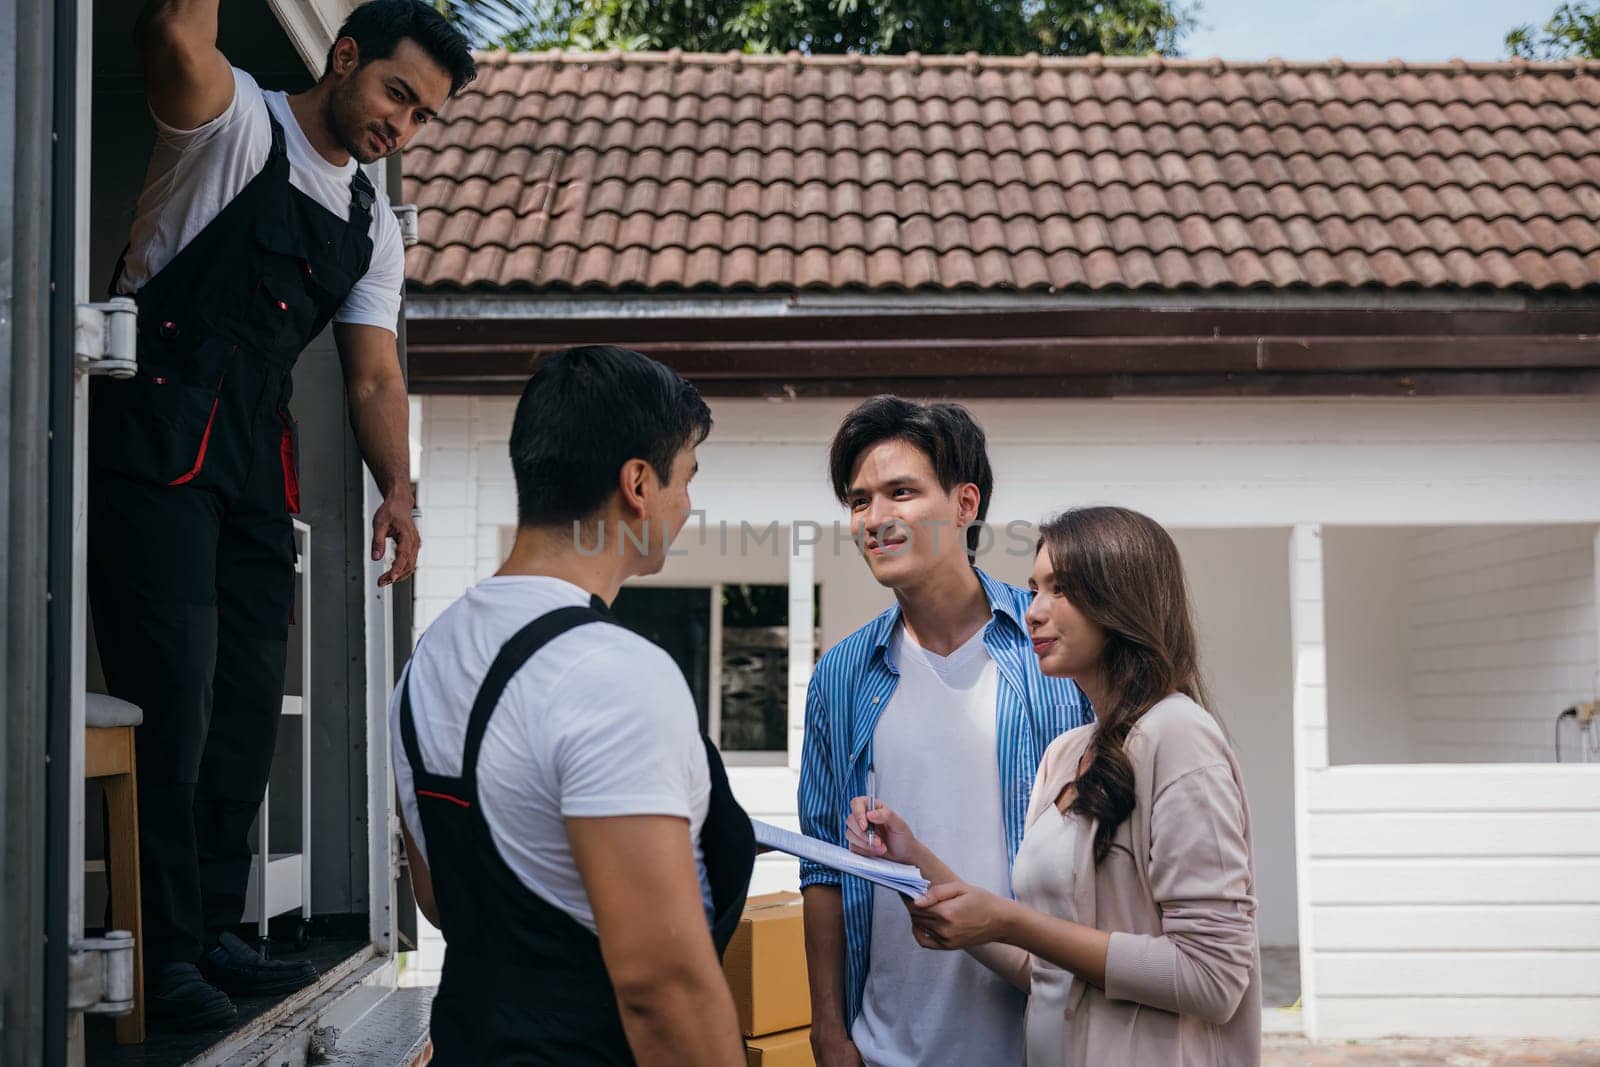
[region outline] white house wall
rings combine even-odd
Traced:
[[[1553,723],[1558,710],[1600,696],[1600,665],[1597,661],[1595,582],[1595,526],[1585,525],[1454,528],[1424,531],[1412,540],[1409,563],[1410,639],[1409,683],[1412,695],[1415,758],[1421,762],[1548,762],[1554,760]]]
[[[1109,501],[1143,510],[1171,527],[1287,526],[1300,522],[1367,525],[1600,522],[1600,404],[1591,399],[1467,401],[979,401],[969,405],[986,428],[997,475],[991,522],[1034,521],[1065,506]],[[501,527],[515,522],[515,495],[506,450],[514,404],[510,397],[422,397],[424,447],[419,479],[426,549],[417,589],[419,621],[427,621],[499,555]],[[694,501],[714,522],[832,522],[842,516],[826,484],[826,444],[850,402],[719,400],[712,405],[717,426],[701,451]]]
[[[1354,525],[1594,521],[1600,517],[1600,403],[1578,400],[1523,401],[975,401],[969,405],[987,431],[997,484],[990,519],[1034,521],[1067,505],[1109,502],[1135,507],[1174,527],[1286,526],[1300,521]],[[695,501],[711,515],[760,521],[834,518],[837,509],[826,487],[826,443],[851,402],[722,400],[712,404],[718,425],[702,449]]]
[[[1288,530],[1281,529],[1173,530],[1173,535],[1182,555],[1200,638],[1201,663],[1213,706],[1234,745],[1245,777],[1255,844],[1259,935],[1264,945],[1286,946],[1298,943],[1294,823],[1288,573],[1286,566]]]
[[[1412,761],[1412,723],[1409,616],[1407,568],[1413,530],[1380,527],[1324,527],[1322,534],[1326,587],[1329,760],[1336,764],[1371,763],[1404,763]]]
[[[1600,693],[1596,629],[1594,524],[1324,528],[1331,763],[1549,762],[1554,760],[1553,726],[1556,712]]]

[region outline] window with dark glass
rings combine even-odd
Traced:
[[[786,749],[788,694],[788,586],[773,584],[724,583],[709,587],[626,586],[611,607],[619,622],[664,648],[678,664],[695,698],[701,724],[725,752],[782,755]]]

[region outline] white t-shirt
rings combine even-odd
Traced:
[[[875,727],[872,758],[878,799],[905,816],[916,834],[965,881],[1003,895],[1010,895],[1010,873],[999,780],[996,719],[997,669],[984,644],[982,629],[949,656],[937,656],[920,647],[899,625],[888,650],[899,672],[899,684]],[[982,1064],[986,1067],[1015,1067],[1022,1062],[1025,997],[966,953],[925,950],[914,941],[909,916],[897,892],[874,886],[869,965],[862,1007],[851,1036],[869,1067],[925,1067]]]
[[[282,92],[264,92],[248,73],[234,68],[235,92],[229,105],[218,117],[191,131],[176,130],[156,119],[157,137],[130,233],[130,244],[118,290],[130,296],[158,273],[233,200],[264,167],[272,149],[268,107],[283,128],[292,184],[340,217],[349,217],[352,178],[358,165],[354,158],[341,167],[328,162],[308,141]],[[381,199],[373,205],[370,232],[374,249],[369,266],[333,318],[334,322],[378,326],[395,333],[404,283],[404,250],[397,220]]]
[[[511,679],[484,733],[477,770],[479,805],[501,857],[529,890],[594,931],[594,918],[571,852],[565,826],[567,818],[649,815],[677,816],[688,821],[701,874],[702,896],[710,915],[710,895],[698,843],[710,796],[709,773],[693,697],[677,665],[663,649],[617,624],[595,622],[578,626],[546,644]],[[589,604],[589,594],[571,583],[551,577],[507,576],[488,578],[467,591],[428,628],[401,682],[409,684],[418,749],[429,773],[458,776],[471,706],[495,657],[514,634],[536,618],[560,607]],[[392,755],[403,818],[424,857],[429,855],[399,722],[401,687],[397,687],[389,709]]]

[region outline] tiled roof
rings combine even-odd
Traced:
[[[421,243],[408,252],[409,283],[419,291],[873,291],[1380,288],[1580,289],[1600,285],[1600,63],[1381,65],[960,57],[765,57],[652,54],[483,54],[478,79],[405,152],[405,198],[419,206]]]

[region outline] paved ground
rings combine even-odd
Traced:
[[[1600,1041],[1564,1042],[1543,1040],[1515,1041],[1403,1040],[1339,1044],[1310,1045],[1299,1039],[1267,1036],[1264,1047],[1263,1067],[1528,1067],[1554,1065],[1561,1067],[1600,1067]]]
[[[1297,1036],[1301,1021],[1297,1010],[1283,1010],[1281,1006],[1293,1004],[1299,997],[1298,949],[1291,947],[1263,949],[1264,1013],[1265,1029],[1263,1067],[1600,1067],[1600,1042],[1518,1041],[1400,1040],[1312,1045]],[[420,951],[408,954],[401,983],[407,985],[436,985],[443,947],[442,937],[419,917]]]

